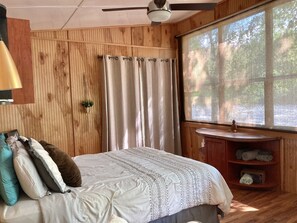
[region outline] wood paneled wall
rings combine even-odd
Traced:
[[[73,30],[68,31],[71,83],[73,114],[73,126],[74,134],[75,154],[92,153],[101,151],[100,145],[102,136],[101,119],[101,111],[102,107],[100,93],[101,89],[102,65],[102,61],[98,60],[97,56],[106,54],[113,55],[135,56],[156,57],[175,57],[176,52],[174,36],[170,34],[174,32],[174,27],[170,25],[164,25],[157,27],[146,26],[134,27],[108,28]],[[90,98],[96,103],[89,114],[85,114],[80,104],[81,101]],[[93,150],[97,148],[100,150]]]
[[[177,23],[177,34],[182,34],[191,31],[200,27],[208,24],[217,20],[222,19],[233,14],[258,4],[265,2],[267,0],[224,0],[218,4],[214,10],[207,11],[203,11],[192,16],[191,17]]]
[[[101,123],[101,112],[102,108],[100,94],[101,87],[102,63],[96,56],[108,54],[113,55],[156,57],[176,57],[176,47],[174,37],[174,25],[163,25],[156,27],[145,26],[133,27],[107,28],[81,29],[77,30],[31,32],[31,39],[35,102],[35,104],[0,106],[0,131],[18,129],[22,135],[35,138],[39,140],[43,139],[59,147],[72,156],[81,154],[101,152],[101,138],[102,134]],[[86,99],[92,99],[95,103],[87,115],[79,103]]]

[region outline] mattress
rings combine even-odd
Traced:
[[[3,223],[38,223],[42,222],[42,216],[40,206],[38,201],[30,199],[28,196],[23,193],[22,193],[20,197],[20,199],[14,206],[10,206],[4,205],[3,201],[1,202],[0,209],[0,222]]]
[[[13,207],[0,205],[1,222],[17,223],[22,222],[43,222],[47,223],[82,222],[109,222],[110,217],[115,214],[131,223],[149,222],[169,216],[173,216],[177,213],[190,208],[202,205],[209,205],[218,207],[225,213],[229,213],[232,195],[226,183],[220,173],[210,165],[150,148],[132,148],[123,150],[97,154],[88,154],[75,157],[74,160],[80,169],[82,177],[82,187],[72,188],[70,193],[54,193],[39,200],[31,200],[24,195],[20,201]]]

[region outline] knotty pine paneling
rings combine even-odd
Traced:
[[[187,19],[181,21],[176,24],[176,34],[182,34],[190,31],[194,29],[205,25],[214,21],[215,15],[215,14],[214,10],[210,11],[203,11],[199,13],[194,15]]]
[[[138,57],[147,57],[170,58],[176,58],[176,44],[175,37],[176,27],[173,25],[168,25],[164,25],[156,26],[141,26],[132,28],[132,46],[145,46],[143,47],[132,47],[133,50],[132,55]]]
[[[133,56],[138,57],[147,57],[164,58],[176,58],[176,51],[175,49],[169,50],[171,49],[159,49],[141,48],[133,48]]]
[[[71,82],[73,110],[74,136],[75,150],[75,154],[96,153],[101,152],[101,138],[102,134],[101,129],[101,111],[102,107],[101,100],[101,91],[102,59],[98,59],[96,55],[101,55],[104,51],[105,46],[79,43],[70,43],[70,60]],[[88,114],[80,104],[85,99],[90,99],[94,101],[94,105]]]
[[[110,43],[115,44],[123,44],[130,45],[131,43],[131,27],[120,27],[118,28],[102,28],[84,29],[70,30],[69,33],[69,40],[78,41],[83,41],[91,43],[102,43],[106,44]]]
[[[42,139],[57,146],[71,155],[74,155],[73,135],[71,105],[69,73],[68,48],[67,43],[63,42],[36,40],[32,40],[32,54],[33,72],[34,84],[35,104],[0,106],[0,115],[1,131],[14,129],[18,129],[21,134],[28,137],[32,137],[38,140]]]
[[[72,156],[89,153],[95,153],[103,151],[101,147],[102,131],[101,125],[102,121],[101,112],[103,107],[101,103],[102,75],[102,60],[98,59],[97,55],[113,55],[159,57],[175,57],[176,48],[173,34],[175,29],[168,25],[163,25],[159,27],[123,27],[82,29],[59,31],[43,31],[31,33],[31,41],[35,100],[34,104],[0,106],[0,120],[1,124],[0,131],[4,131],[17,128],[23,135],[35,138],[39,140],[43,139],[57,146]],[[94,104],[89,113],[85,113],[80,103],[86,99],[92,99]],[[138,40],[140,36],[144,36],[144,41]]]
[[[32,134],[39,139],[44,139],[50,143],[58,146],[72,156],[74,155],[73,131],[72,124],[72,107],[71,102],[70,79],[69,69],[68,46],[67,42],[56,41],[38,40],[34,39],[32,42],[33,62],[34,71],[35,89],[36,101],[34,105],[34,111],[37,113],[35,122],[41,123],[39,129],[32,129]],[[31,126],[29,122],[27,126]]]
[[[102,151],[101,145],[102,133],[101,125],[102,121],[101,112],[102,107],[101,100],[102,80],[101,82],[103,68],[102,65],[102,59],[98,59],[97,55],[121,55],[130,56],[132,55],[132,51],[131,47],[124,47],[125,44],[130,45],[131,37],[127,38],[127,34],[131,35],[130,28],[111,29],[103,28],[98,29],[82,30],[73,30],[69,31],[69,39],[76,41],[85,41],[85,43],[75,42],[69,42],[70,50],[69,55],[70,59],[71,82],[73,109],[74,143],[75,143],[75,154],[97,153]],[[94,106],[90,109],[90,113],[86,113],[80,103],[86,99],[90,99],[94,101]],[[109,43],[120,43],[124,46],[109,45]]]
[[[41,31],[37,32],[31,32],[31,37],[36,38],[44,39],[49,40],[59,39],[60,40],[67,40],[68,38],[68,32],[66,31]]]
[[[155,26],[145,26],[133,27],[132,30],[132,45],[146,46],[155,47],[163,47],[175,49],[176,47],[176,42],[174,36],[176,32],[175,30],[175,26],[173,25],[169,25],[163,24],[165,25]]]
[[[122,28],[104,28],[94,29],[72,30],[68,31],[70,51],[70,65],[73,112],[74,139],[75,147],[75,154],[95,153],[103,151],[101,144],[102,131],[101,126],[102,120],[101,113],[102,115],[101,95],[100,91],[102,88],[101,77],[102,79],[102,60],[98,59],[96,55],[115,55],[138,56],[162,57],[167,56],[174,57],[175,53],[175,49],[164,49],[152,48],[144,43],[135,46],[132,41],[135,37],[131,31],[132,27],[126,27]],[[94,101],[94,105],[91,109],[90,113],[86,114],[80,104],[85,98],[89,98]],[[164,44],[168,43],[172,40],[165,40],[171,38],[165,30],[163,40]],[[143,48],[140,46],[146,46]]]
[[[200,12],[192,16],[191,17],[181,21],[176,24],[177,28],[176,34],[182,34],[188,32],[192,30],[208,24],[215,21],[216,20],[221,19],[230,15],[258,4],[265,1],[266,0],[226,0],[219,3],[214,10]]]
[[[231,15],[237,12],[248,8],[252,6],[260,3],[265,1],[267,0],[229,0],[227,1],[223,1],[219,3],[215,10],[215,20],[218,19],[223,18],[227,16]]]

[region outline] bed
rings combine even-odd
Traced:
[[[210,223],[219,222],[218,213],[229,213],[232,194],[220,173],[213,167],[207,164],[154,149],[150,148],[132,148],[124,150],[95,154],[91,154],[74,157],[75,162],[80,170],[82,178],[82,187],[72,188],[70,193],[55,193],[38,200],[31,200],[23,193],[19,202],[12,206],[7,206],[1,203],[0,210],[0,221],[9,223],[38,222],[52,223],[77,222],[93,222],[108,223],[112,216],[118,216],[130,223],[139,223],[144,222],[161,223],[186,222],[192,220]]]

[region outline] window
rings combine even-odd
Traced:
[[[214,123],[229,124],[234,120],[241,125],[278,129],[297,130],[297,11],[297,0],[278,1],[252,11],[248,12],[185,36],[182,39],[184,98],[184,108],[186,120]]]

